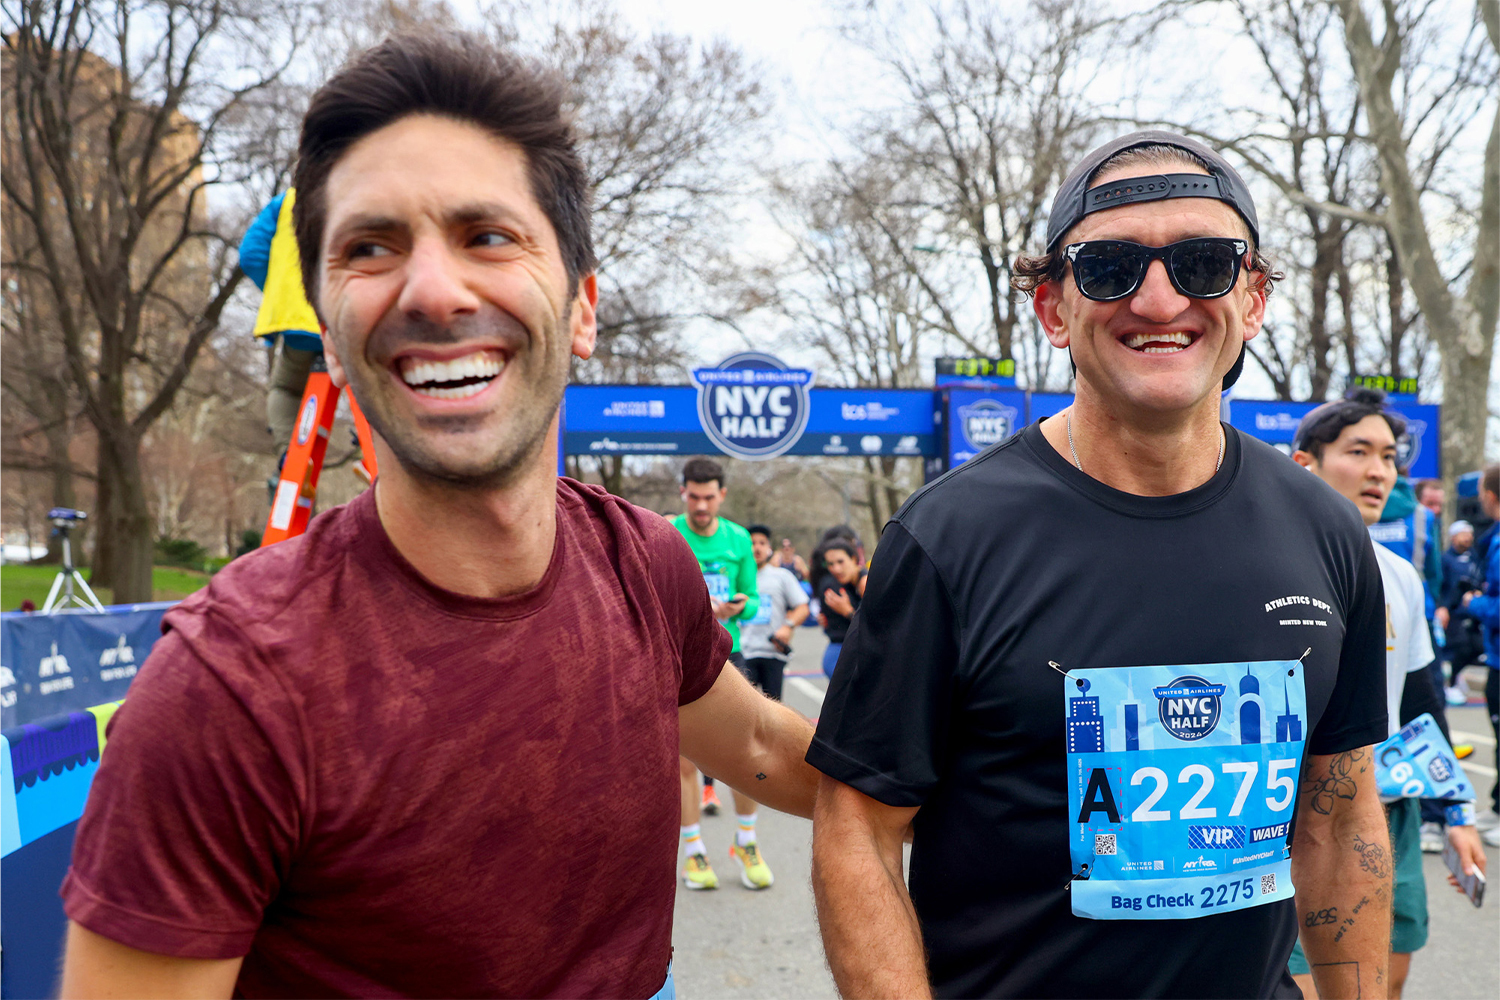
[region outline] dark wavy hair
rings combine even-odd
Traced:
[[[1386,409],[1386,393],[1376,389],[1356,387],[1350,389],[1342,399],[1323,404],[1306,414],[1298,426],[1294,441],[1294,448],[1310,454],[1321,463],[1325,447],[1337,439],[1344,429],[1370,416],[1383,416],[1397,441],[1406,433],[1406,421],[1402,416]]]

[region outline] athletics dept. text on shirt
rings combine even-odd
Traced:
[[[1073,914],[1096,919],[1183,919],[1236,910],[1293,897],[1287,840],[1306,735],[1306,701],[1302,664],[1291,661],[1080,669],[1069,671],[1065,694]]]

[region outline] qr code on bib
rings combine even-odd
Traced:
[[[1276,883],[1276,875],[1273,873],[1262,875],[1260,881],[1260,892],[1262,895],[1275,893],[1277,888]]]
[[[1116,834],[1095,834],[1094,855],[1116,855],[1117,851]]]

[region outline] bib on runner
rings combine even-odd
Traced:
[[[1072,913],[1096,919],[1187,919],[1242,909],[1292,897],[1288,838],[1308,727],[1302,664],[1294,660],[1070,670],[1065,688]]]

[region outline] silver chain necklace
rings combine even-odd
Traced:
[[[1084,472],[1076,448],[1071,428],[1071,409],[1065,415],[1066,433],[1073,463],[1080,472]],[[1215,475],[1221,469],[1225,445],[1225,437],[1221,427],[1221,432],[1215,470]]]

